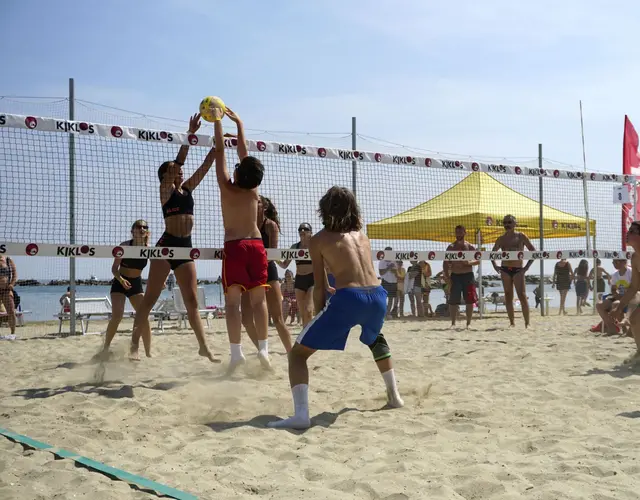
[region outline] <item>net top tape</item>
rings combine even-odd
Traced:
[[[527,176],[620,183],[633,183],[637,180],[636,176],[551,169],[533,168],[524,166],[442,159],[418,156],[395,155],[381,152],[372,152],[255,140],[247,140],[248,151],[326,159],[395,165],[411,166],[459,171],[482,172]],[[116,140],[135,140],[180,145],[212,147],[215,142],[211,136],[161,130],[144,129],[115,125],[109,125],[80,121],[73,121],[55,118],[0,113],[0,128],[4,127],[49,132],[74,133],[80,135],[94,136]],[[225,148],[236,148],[238,141],[234,138],[225,138]]]
[[[212,260],[222,260],[223,249],[219,248],[153,247],[136,246],[80,245],[34,243],[22,243],[0,242],[0,253],[11,256],[85,258],[175,259]],[[617,259],[631,259],[633,251],[594,250],[590,251],[582,250],[535,251],[429,251],[408,251],[372,250],[372,260],[377,261],[387,260],[394,261],[462,261],[483,260],[487,261],[506,260],[553,260],[565,258],[575,259],[590,258]],[[267,253],[268,260],[285,261],[310,260],[309,250],[305,249],[280,249],[268,248]]]

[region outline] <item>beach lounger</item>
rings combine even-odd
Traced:
[[[75,304],[76,320],[80,320],[82,334],[86,336],[90,319],[94,317],[102,317],[109,320],[111,316],[111,303],[108,297],[101,298],[76,298]],[[62,325],[64,321],[70,321],[70,312],[65,310],[65,306],[63,306],[60,312],[56,316],[59,320],[59,334],[62,334]]]
[[[181,294],[180,290],[177,286],[173,291],[175,310],[178,315],[178,328],[182,328],[182,324],[186,329],[187,323],[187,313],[183,298]],[[198,311],[201,317],[205,317],[207,323],[207,327],[210,327],[210,317],[215,313],[215,309],[207,309],[206,304],[206,295],[203,287],[197,287]]]

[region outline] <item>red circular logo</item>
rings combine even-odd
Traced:
[[[432,160],[429,158],[425,158],[424,163],[426,167],[431,167],[432,163]]]
[[[30,256],[34,256],[38,254],[39,249],[38,245],[34,243],[31,243],[26,246],[26,254]]]
[[[482,256],[481,252],[476,252],[474,255],[474,260],[480,260]]]
[[[558,251],[556,255],[557,260],[558,259],[561,259],[563,255],[564,254],[560,251]]]
[[[630,260],[632,256],[631,252],[626,252],[626,259],[629,260]]]
[[[376,162],[380,162],[382,158],[382,155],[379,153],[375,153],[374,158]]]
[[[198,139],[197,135],[193,134],[189,134],[188,139],[189,144],[194,146],[198,144]]]
[[[502,253],[502,257],[503,259],[507,259],[509,255],[508,252],[504,251]]]
[[[82,121],[79,125],[80,130],[83,131],[87,131],[89,127],[87,123],[83,122]]]
[[[409,260],[413,260],[417,259],[417,252],[411,251],[409,254]]]
[[[428,259],[430,260],[434,260],[436,255],[434,251],[430,251],[428,254]]]
[[[624,181],[625,183],[628,182],[629,178],[629,176],[627,175],[624,176]]]
[[[111,129],[111,135],[114,137],[118,138],[122,137],[123,133],[123,131],[121,127],[117,126],[112,126]]]
[[[167,256],[169,254],[169,250],[168,248],[164,248],[161,250],[161,254],[164,256]]]
[[[266,150],[266,144],[262,141],[258,141],[256,144],[258,151],[263,152]]]
[[[522,171],[521,167],[517,166],[515,166],[514,170],[517,175],[519,175],[523,172]]]
[[[302,146],[298,145],[295,146],[297,152],[300,153],[302,150],[303,149]]]
[[[595,173],[591,173],[590,176],[591,180],[595,180],[596,179],[596,175]]]
[[[193,248],[190,252],[190,258],[196,260],[194,259],[198,259],[200,256],[200,250],[196,248]]]
[[[614,258],[618,258],[618,254],[619,255],[617,251],[616,251],[612,252],[613,259]]]
[[[480,167],[478,163],[474,162],[471,165],[472,170],[475,171],[479,171],[480,169]]]
[[[357,151],[353,151],[354,159],[358,160],[359,159],[363,159],[360,157],[360,153]]]
[[[548,258],[549,257],[549,253],[545,251],[544,253],[543,251],[543,256],[544,258]]]
[[[90,247],[86,245],[83,245],[80,250],[82,254],[86,254],[90,251]]]
[[[25,125],[30,129],[35,129],[37,126],[37,119],[34,117],[29,116],[25,118]]]
[[[413,162],[413,158],[411,156],[407,156],[406,159],[407,163],[411,164]]]
[[[319,157],[324,158],[326,157],[326,149],[321,147],[322,148],[318,148],[317,153]]]
[[[462,258],[464,257],[464,253],[461,251],[457,253],[458,257],[458,258]]]
[[[167,132],[163,131],[161,131],[160,134],[160,138],[164,140],[165,138],[166,140],[168,136]]]
[[[454,163],[456,167],[459,167],[461,165],[460,161],[455,161],[455,163]]]
[[[385,254],[385,252],[383,251],[378,251],[376,255],[377,260],[384,260]]]
[[[546,171],[542,168],[540,168],[539,171],[539,175],[546,175]]]
[[[521,260],[524,258],[524,253],[522,252],[518,252],[517,257],[520,261]]]
[[[558,227],[558,222],[555,220],[553,220],[551,224],[553,229],[557,229]]]
[[[560,174],[559,170],[554,170],[553,172],[553,176],[556,178],[558,178]]]
[[[597,258],[599,254],[598,255],[598,251],[594,250],[592,253],[594,258]]]
[[[578,254],[580,255],[578,256],[583,256],[584,252],[583,250],[579,250]]]
[[[231,138],[231,144],[232,146],[237,147],[238,141],[237,143],[237,138],[233,137],[235,138]]]
[[[124,254],[124,250],[122,247],[118,246],[112,249],[112,253],[113,257],[118,258],[122,257]]]
[[[298,257],[302,257],[301,258],[305,256],[305,251],[301,249],[298,252]]]

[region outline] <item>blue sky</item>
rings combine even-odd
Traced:
[[[636,20],[640,18],[640,6],[627,1],[568,0],[561,2],[460,1],[456,2],[392,1],[221,2],[201,0],[25,2],[9,0],[0,3],[0,24],[3,34],[1,95],[66,96],[68,76],[75,77],[77,98],[149,114],[186,119],[204,95],[219,95],[242,116],[248,128],[272,131],[349,132],[351,116],[358,117],[358,133],[396,143],[478,158],[535,158],[539,141],[544,145],[544,157],[577,166],[582,164],[578,100],[584,103],[588,169],[621,172],[622,121],[625,113],[640,126],[640,102],[635,98],[640,74],[637,59]],[[338,136],[323,139],[313,135],[295,142],[339,144]],[[359,148],[393,150],[390,144],[383,147],[360,140]],[[290,140],[291,134],[262,135],[273,140]]]

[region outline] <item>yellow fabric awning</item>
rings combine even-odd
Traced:
[[[462,224],[470,235],[480,230],[484,244],[493,242],[503,233],[502,220],[505,215],[510,214],[516,217],[518,224],[517,230],[524,232],[531,239],[539,239],[539,203],[519,193],[483,172],[474,172],[453,187],[437,196],[407,211],[367,225],[367,233],[370,239],[425,240],[449,242],[454,240],[455,226]],[[543,205],[544,226],[544,238],[563,238],[584,237],[586,233],[586,219]],[[596,233],[596,220],[590,220],[590,234],[592,238]]]

